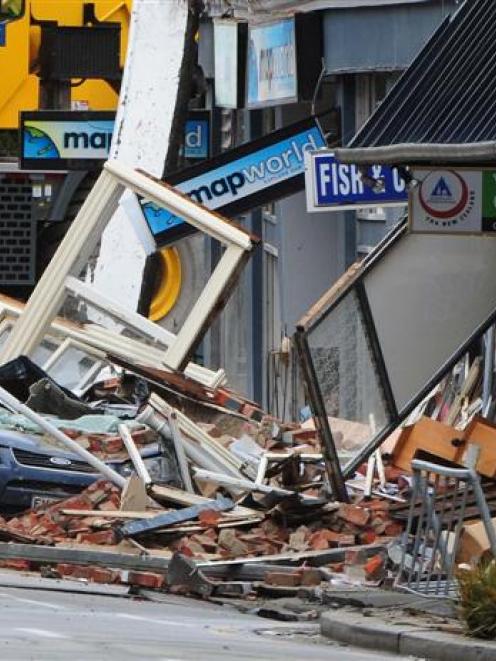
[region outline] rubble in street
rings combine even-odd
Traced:
[[[476,414],[479,391],[475,381],[461,402],[452,386],[460,370],[459,366],[429,400],[372,456],[347,483],[349,502],[338,502],[330,492],[319,434],[310,418],[305,423],[281,422],[224,385],[210,388],[181,374],[127,360],[107,358],[103,380],[96,376],[79,395],[56,383],[46,372],[22,356],[0,367],[0,393],[8,393],[24,406],[24,415],[3,410],[0,415],[0,427],[37,438],[43,452],[67,452],[66,445],[38,425],[30,416],[41,416],[59,433],[107,467],[118,480],[99,475],[95,467],[71,455],[76,470],[87,473],[92,482],[73,496],[56,500],[50,499],[0,521],[0,565],[11,570],[40,571],[43,575],[100,583],[124,583],[136,589],[170,590],[206,598],[242,600],[277,599],[297,594],[322,601],[327,590],[360,586],[391,587],[397,576],[400,560],[395,549],[405,550],[405,529],[413,510],[421,517],[422,502],[412,510],[412,459],[419,457],[463,466],[468,446],[480,443],[477,467],[483,482],[490,513],[496,516],[496,496],[489,480],[495,471],[491,456],[496,430],[493,424]],[[483,540],[483,525],[471,522],[464,527],[457,561],[468,562],[487,553],[491,545]],[[350,443],[361,427],[335,419]],[[475,499],[468,499],[465,519],[478,519]],[[152,462],[144,457],[155,447]]]

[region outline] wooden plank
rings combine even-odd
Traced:
[[[291,553],[239,558],[229,560],[215,561],[198,561],[196,565],[204,571],[210,568],[221,567],[233,567],[241,565],[261,564],[270,563],[298,563],[305,559],[310,564],[316,563],[327,564],[333,562],[339,562],[343,560],[347,551],[363,550],[369,556],[374,555],[386,549],[387,541],[381,544],[361,545],[340,548],[321,550],[311,550]]]
[[[150,518],[155,516],[163,510],[147,511],[134,511],[112,510],[83,510],[61,509],[60,512],[65,515],[79,517],[111,518],[120,519],[129,519]]]

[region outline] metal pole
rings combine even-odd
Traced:
[[[126,424],[118,424],[118,430],[120,435],[128,452],[129,456],[140,479],[144,482],[145,486],[150,485],[152,481],[148,471],[138,450],[137,449],[129,429]]]
[[[495,346],[495,326],[493,325],[488,330],[485,335],[485,350],[484,363],[483,386],[483,393],[482,398],[483,402],[482,409],[484,415],[487,415],[487,410],[491,403],[492,396],[494,368]]]

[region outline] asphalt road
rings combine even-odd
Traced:
[[[354,661],[378,661],[385,658],[383,653],[373,653],[336,645],[317,636],[317,625],[279,623],[240,613],[234,609],[174,596],[166,597],[166,602],[159,604],[125,597],[116,589],[106,594],[74,593],[42,588],[42,581],[0,575],[0,660],[7,661],[29,660],[38,661],[96,661],[158,659],[165,661],[188,660],[195,661],[252,659],[276,661],[280,659]],[[70,581],[64,585],[70,590]]]

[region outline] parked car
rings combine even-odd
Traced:
[[[78,456],[32,436],[13,431],[0,430],[0,514],[6,515],[11,514],[79,493],[90,484],[101,477],[93,468]],[[153,479],[157,481],[166,481],[167,471],[166,459],[162,454],[158,442],[143,447],[141,454]],[[108,465],[126,478],[134,471],[131,463],[127,458],[119,461],[109,461]]]

